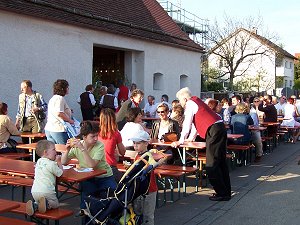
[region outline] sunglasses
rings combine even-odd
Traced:
[[[259,100],[255,100],[254,102],[259,102]]]
[[[158,115],[159,114],[165,113],[165,111],[157,111]]]

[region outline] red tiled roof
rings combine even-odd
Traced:
[[[164,10],[156,0],[47,0],[6,0],[0,2],[0,9],[45,19],[74,25],[92,29],[104,31],[146,40],[158,42],[169,45],[187,49],[192,51],[203,52],[203,48],[191,40],[186,33],[184,33]]]

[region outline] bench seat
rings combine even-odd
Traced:
[[[30,158],[33,156],[29,153],[1,153],[0,156],[1,157],[12,159],[17,159],[15,160],[20,159]]]
[[[56,209],[52,209],[48,210],[44,213],[39,213],[41,212],[36,211],[33,216],[30,217],[32,220],[38,223],[41,223],[41,221],[46,220],[48,225],[50,219],[55,221],[55,224],[59,224],[59,220],[70,216],[73,215],[73,211],[65,209],[58,208]],[[22,214],[27,215],[26,212],[26,203],[21,202],[17,202],[21,205],[17,208],[10,211],[18,214]]]
[[[243,156],[244,160],[244,165],[246,165],[251,162],[252,154],[252,148],[254,148],[254,145],[245,145],[233,144],[229,144],[231,145],[227,145],[227,150],[238,153],[240,152],[244,154]],[[234,156],[237,161],[239,159],[235,157],[235,153]]]
[[[0,224],[3,225],[33,225],[37,224],[33,222],[30,222],[23,220],[11,218],[5,217],[0,216]]]

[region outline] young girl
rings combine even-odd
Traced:
[[[42,213],[46,212],[47,209],[55,208],[59,208],[59,203],[57,198],[55,189],[56,181],[56,177],[60,177],[63,173],[62,166],[60,161],[60,157],[57,157],[54,143],[50,141],[46,140],[42,140],[37,143],[36,154],[41,157],[37,162],[35,168],[35,173],[33,185],[31,191],[33,197],[35,201],[29,200],[26,205],[26,212],[29,216],[33,215],[36,210]]]
[[[82,195],[81,204],[81,208],[86,208],[83,200],[85,196],[91,195],[100,191],[104,191],[108,188],[116,189],[116,184],[111,167],[107,163],[105,158],[104,145],[98,141],[98,137],[99,129],[98,123],[90,121],[85,121],[81,123],[80,137],[81,136],[83,140],[75,139],[68,139],[66,146],[67,150],[63,153],[61,161],[63,165],[66,165],[70,159],[74,158],[78,158],[80,168],[89,168],[105,170],[108,172],[98,177],[96,177],[88,180],[81,183]]]
[[[118,154],[124,156],[126,150],[122,142],[122,138],[120,133],[117,128],[116,118],[115,113],[114,111],[108,108],[103,108],[100,114],[100,131],[98,136],[98,140],[102,142],[104,145],[106,160],[112,169],[115,178],[117,183],[119,181],[122,175],[118,170],[117,167],[117,160]],[[117,146],[117,151],[116,149]]]

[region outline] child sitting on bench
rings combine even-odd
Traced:
[[[55,145],[53,142],[46,140],[42,140],[37,143],[36,151],[37,155],[41,157],[37,162],[35,166],[35,173],[33,185],[31,191],[34,201],[30,200],[26,203],[26,212],[29,216],[33,215],[36,210],[42,213],[45,213],[47,209],[58,208],[59,204],[55,189],[56,183],[56,177],[60,177],[63,173],[62,165],[60,161],[60,157],[56,155]]]

